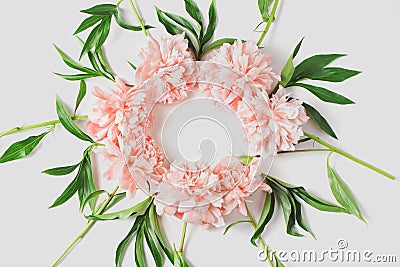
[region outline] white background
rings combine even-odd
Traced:
[[[362,70],[363,74],[343,84],[331,86],[355,101],[357,105],[343,107],[323,103],[307,94],[300,94],[320,110],[329,119],[341,141],[331,142],[399,176],[399,103],[398,68],[400,42],[398,31],[400,24],[400,2],[395,0],[378,1],[348,0],[325,1],[306,0],[302,1],[282,1],[278,14],[278,19],[265,41],[266,50],[274,55],[274,67],[278,73],[295,44],[306,35],[303,47],[298,57],[302,59],[316,53],[346,53],[350,55],[338,61],[338,65]],[[69,83],[53,75],[51,71],[68,72],[52,46],[53,41],[75,58],[79,55],[80,46],[72,34],[84,16],[77,11],[100,2],[71,0],[67,1],[15,1],[9,4],[0,17],[2,40],[0,44],[1,73],[0,128],[6,130],[15,126],[55,119],[55,94],[59,94],[66,103],[73,103],[78,87],[78,83]],[[79,213],[76,198],[60,208],[50,210],[46,209],[68,184],[71,178],[57,178],[45,176],[39,173],[46,168],[78,162],[85,144],[78,141],[59,127],[53,136],[48,136],[33,158],[0,165],[1,189],[0,266],[49,266],[86,223]],[[286,235],[280,211],[264,236],[274,249],[322,250],[336,247],[337,239],[342,238],[347,240],[351,249],[372,250],[375,254],[394,255],[400,260],[398,222],[399,184],[346,160],[336,157],[335,166],[360,200],[368,226],[351,216],[321,213],[310,208],[306,209],[307,219],[319,239],[315,242],[311,237],[295,238]],[[248,225],[239,225],[226,236],[222,236],[223,229],[204,230],[190,225],[186,249],[187,259],[195,266],[266,266],[257,259],[257,250],[248,241],[252,231]],[[115,248],[128,231],[132,220],[118,222],[106,222],[97,224],[87,237],[68,256],[61,266],[113,266]],[[324,154],[288,155],[278,157],[272,171],[275,176],[305,186],[311,191],[332,200],[326,175]],[[260,34],[251,32],[260,19],[256,0],[248,1],[218,0],[219,22],[216,37],[235,37],[255,41]],[[134,75],[125,60],[138,63],[138,51],[147,41],[141,33],[133,33],[114,27],[106,45],[111,65],[120,76],[132,83]],[[166,33],[157,21],[153,6],[184,15],[183,0],[160,1],[146,0],[138,3],[146,22],[159,27],[151,33],[156,37]],[[166,218],[166,233],[171,242],[179,242],[181,222],[173,218]],[[4,151],[12,142],[38,132],[33,131],[0,139],[0,150]],[[137,24],[126,0],[122,5],[124,19],[132,23]],[[134,266],[132,249],[128,249],[124,266]],[[110,86],[105,80],[90,81],[90,85]],[[310,266],[310,263],[288,263],[287,266]],[[82,114],[88,111],[89,97],[83,104]],[[306,127],[310,131],[330,139],[315,128]],[[207,11],[209,2],[201,0],[200,7]],[[356,264],[335,263],[330,266],[355,266]],[[253,203],[252,209],[259,210],[261,203]],[[324,262],[321,266],[331,265]]]

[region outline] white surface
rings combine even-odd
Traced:
[[[399,176],[399,106],[398,69],[400,40],[398,34],[400,2],[395,0],[378,1],[346,0],[327,1],[307,0],[303,1],[282,1],[277,20],[265,42],[266,50],[275,55],[274,64],[278,72],[294,46],[302,37],[306,37],[299,59],[318,53],[348,53],[349,57],[339,60],[338,65],[363,70],[362,75],[343,84],[331,86],[357,102],[357,105],[342,107],[322,103],[308,94],[303,95],[326,115],[340,138],[335,144]],[[83,17],[78,11],[101,1],[15,1],[0,18],[3,38],[0,47],[2,81],[1,86],[2,96],[0,100],[1,129],[5,130],[20,124],[30,124],[55,118],[55,92],[68,103],[73,103],[78,87],[78,83],[68,83],[53,75],[51,71],[68,72],[52,47],[53,42],[75,57],[79,54],[80,45],[71,35]],[[72,200],[62,207],[52,210],[46,210],[68,183],[70,178],[54,178],[39,174],[45,168],[78,162],[84,145],[61,129],[57,129],[54,137],[49,135],[34,157],[0,166],[2,182],[0,199],[1,205],[1,266],[49,266],[86,223],[77,211],[77,200]],[[336,247],[338,238],[346,238],[351,249],[372,250],[377,254],[396,255],[400,261],[398,223],[399,183],[390,181],[345,159],[337,158],[336,168],[350,185],[362,204],[362,209],[369,223],[365,225],[350,216],[321,213],[310,208],[306,209],[307,218],[318,238],[293,238],[286,235],[281,214],[273,222],[264,236],[274,249],[322,250]],[[257,250],[248,241],[252,231],[248,225],[240,225],[223,238],[221,229],[204,230],[198,227],[189,226],[186,257],[194,266],[266,266],[257,259]],[[113,266],[115,248],[133,223],[129,221],[99,223],[60,266]],[[325,169],[325,156],[318,154],[295,156],[280,156],[276,161],[272,171],[275,176],[304,186],[331,200]],[[251,31],[259,21],[257,1],[242,1],[218,0],[217,4],[220,18],[216,38],[230,36],[256,41],[259,35]],[[138,49],[147,42],[141,33],[132,33],[114,27],[107,43],[107,51],[112,66],[120,76],[133,82],[133,74],[125,60],[138,61]],[[165,32],[157,22],[153,5],[183,15],[183,1],[177,0],[161,1],[138,1],[142,13],[147,22],[159,27],[151,33],[157,37]],[[166,218],[167,236],[171,242],[179,242],[181,223],[174,218]],[[13,141],[22,139],[31,132],[0,139],[0,148],[3,152]],[[122,5],[125,18],[136,24],[127,2]],[[124,266],[134,266],[132,250],[128,249]],[[287,266],[310,266],[310,263],[288,263]],[[362,266],[352,263],[336,263],[337,266]],[[96,80],[90,83],[108,86],[106,81]],[[203,10],[207,10],[208,1],[199,1]],[[309,130],[329,139],[314,128]],[[260,207],[261,203],[254,203],[253,208]]]

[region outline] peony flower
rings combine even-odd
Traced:
[[[224,215],[230,214],[233,210],[238,209],[239,212],[245,216],[247,216],[247,212],[245,202],[245,198],[251,195],[256,190],[259,188],[268,192],[271,193],[272,189],[260,179],[256,176],[258,165],[261,159],[259,158],[254,158],[249,165],[243,165],[238,160],[228,156],[219,162],[219,164],[214,168],[214,173],[219,176],[221,191],[224,192],[223,201],[221,210]]]
[[[136,81],[140,86],[147,81],[151,81],[151,86],[159,90],[157,101],[163,103],[171,103],[182,100],[187,97],[187,94],[190,89],[187,85],[187,77],[192,76],[193,67],[191,66],[194,61],[194,56],[188,49],[188,41],[184,38],[184,34],[180,34],[169,37],[162,38],[160,42],[151,37],[147,47],[141,49],[140,56],[144,61],[138,68],[136,72]]]
[[[280,88],[272,97],[270,100],[270,108],[272,112],[274,120],[275,128],[274,130],[275,134],[275,140],[276,146],[278,151],[284,151],[295,150],[294,144],[297,144],[303,133],[301,126],[307,122],[308,120],[305,109],[302,105],[302,101],[294,99],[288,99],[288,94],[285,94],[283,88]]]
[[[166,214],[173,215],[181,219],[186,222],[196,224],[200,224],[204,226],[213,225],[217,227],[223,226],[224,222],[220,208],[222,207],[222,195],[217,191],[218,185],[218,176],[214,174],[210,168],[197,164],[181,164],[179,167],[175,166],[171,166],[167,173],[163,174],[163,179],[159,186],[159,191],[155,198],[156,211],[159,215]]]
[[[261,52],[256,44],[251,42],[244,42],[237,40],[233,45],[225,43],[222,47],[212,51],[205,56],[203,60],[215,63],[221,64],[222,66],[215,65],[214,67],[208,66],[210,79],[225,87],[226,92],[222,93],[220,88],[215,88],[215,86],[209,86],[205,92],[207,95],[215,97],[225,103],[235,106],[238,101],[245,95],[254,96],[260,91],[271,92],[274,81],[277,81],[281,78],[272,71],[271,62],[272,56]]]
[[[126,85],[124,81],[117,76],[114,89],[113,87],[110,92],[104,91],[98,87],[94,87],[93,94],[96,98],[96,99],[91,112],[89,116],[89,120],[86,125],[86,128],[91,135],[95,137],[96,141],[101,141],[107,138],[117,144],[117,139],[121,134],[123,127],[127,108],[134,94],[135,90],[133,87]]]

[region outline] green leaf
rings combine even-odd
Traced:
[[[307,114],[316,125],[326,133],[332,137],[336,139],[338,139],[335,133],[325,118],[313,107],[304,102],[302,104],[305,109]]]
[[[103,49],[101,47],[95,54],[96,57],[100,63],[102,67],[105,71],[107,73],[110,75],[111,75],[112,79],[115,79],[115,76],[108,63],[105,57]]]
[[[144,232],[143,223],[142,225],[138,231],[136,236],[135,247],[135,262],[137,267],[145,267],[147,266],[143,240]]]
[[[280,188],[274,183],[269,183],[272,188],[274,193],[279,200],[283,212],[286,225],[286,230],[289,235],[295,236],[299,237],[303,235],[298,232],[295,225],[296,221],[295,212],[295,208],[292,204],[287,193]]]
[[[192,0],[185,0],[185,8],[187,12],[198,24],[201,31],[204,24],[201,12],[197,4]],[[201,37],[201,34],[200,35]]]
[[[216,48],[222,47],[221,46],[226,43],[231,44],[238,40],[234,38],[223,38],[218,40],[217,40],[208,45],[204,50],[203,48],[203,55],[204,55],[210,51]]]
[[[251,223],[251,221],[247,220],[241,220],[237,221],[228,225],[224,231],[223,234],[224,235],[232,228],[237,225],[243,223]]]
[[[87,89],[86,82],[83,80],[81,80],[80,85],[80,89],[77,97],[74,111],[74,115],[76,115],[77,110],[83,99],[86,95]]]
[[[88,36],[85,42],[80,55],[79,59],[80,59],[95,46],[99,39],[101,35],[102,31],[101,25],[103,24],[103,22],[101,23],[95,27],[93,29]]]
[[[96,191],[96,188],[94,184],[92,171],[92,167],[90,159],[90,155],[86,154],[86,151],[77,175],[79,189],[78,187],[78,196],[80,203],[80,210],[82,211],[84,207],[84,203],[88,196],[92,194],[92,193]],[[90,199],[92,200],[89,200],[89,205],[92,211],[94,211],[95,207],[95,203],[94,199]]]
[[[274,212],[275,202],[275,198],[274,193],[268,194],[270,193],[266,193],[266,195],[262,211],[260,217],[260,219],[255,229],[255,231],[251,238],[251,242],[254,246],[258,246],[256,244],[256,240],[261,236],[264,231],[266,226],[270,221],[272,218]]]
[[[79,186],[77,177],[67,186],[67,187],[63,192],[54,202],[49,208],[52,208],[57,207],[63,204],[71,198],[77,191]]]
[[[157,12],[157,16],[159,21],[165,28],[169,34],[174,35],[185,33],[185,31],[173,24],[164,17],[162,11],[157,7],[155,7]],[[185,34],[185,39],[187,39],[189,43],[189,48],[191,48],[195,53],[196,51],[196,49],[192,41],[188,36],[189,35]]]
[[[108,211],[110,209],[126,197],[126,192],[121,192],[123,193],[116,194],[112,199],[104,210],[104,212]],[[97,213],[106,201],[109,201],[106,199],[98,205],[97,206],[95,210],[97,211],[94,213]]]
[[[274,253],[274,258],[276,266],[277,267],[285,267],[280,260],[276,253]]]
[[[292,204],[295,208],[295,214],[297,223],[301,228],[307,232],[315,239],[317,238],[310,228],[306,223],[304,220],[302,213],[302,206],[299,201],[295,198],[294,194],[289,191],[290,201],[291,199]]]
[[[58,96],[56,98],[56,108],[59,119],[64,128],[72,134],[84,141],[86,141],[94,143],[93,139],[83,132],[70,117],[65,107],[62,103]]]
[[[100,74],[104,76],[104,72],[103,71],[100,67],[98,63],[94,54],[90,50],[88,53],[88,57],[90,62],[93,67],[97,72],[99,75],[100,77]]]
[[[121,266],[123,257],[125,253],[126,249],[133,237],[135,233],[142,224],[144,220],[145,217],[143,216],[138,216],[135,221],[131,229],[127,235],[120,243],[118,246],[116,251],[115,262],[116,267],[120,267]]]
[[[130,25],[122,21],[120,17],[118,12],[115,12],[114,16],[115,20],[119,26],[125,29],[132,31],[142,31],[142,30],[141,26],[136,26]],[[150,29],[154,28],[153,26],[149,25],[144,25],[145,29]]]
[[[137,70],[137,68],[132,62],[128,61],[128,63],[132,68],[133,70]]]
[[[147,216],[143,226],[144,234],[146,241],[147,244],[150,250],[157,267],[163,267],[164,261],[162,256],[158,249],[158,248],[152,235],[149,228],[149,221]]]
[[[165,16],[169,18],[173,21],[186,29],[190,32],[198,39],[197,32],[190,22],[184,18],[178,15],[177,15],[167,12],[160,10]]]
[[[327,164],[328,176],[331,190],[336,200],[350,213],[358,217],[361,221],[366,222],[361,213],[361,211],[354,196],[353,195],[350,188],[342,179],[335,170],[329,165],[330,154],[327,159]]]
[[[168,258],[172,263],[174,260],[174,254],[168,244],[165,238],[159,222],[157,213],[156,212],[154,204],[150,206],[149,212],[149,216],[154,232],[161,247]]]
[[[102,16],[98,16],[94,15],[95,16],[91,16],[82,21],[82,22],[74,33],[75,36],[77,34],[84,31],[93,26],[97,23],[102,19]]]
[[[287,85],[291,80],[294,73],[295,69],[293,61],[294,57],[295,58],[299,51],[303,42],[304,38],[303,37],[299,43],[298,43],[293,52],[287,61],[281,73],[281,85],[285,87],[287,86]]]
[[[112,15],[116,12],[117,8],[117,6],[113,4],[101,4],[90,8],[89,9],[81,10],[82,13],[85,13],[93,15],[97,15],[101,16]]]
[[[131,216],[135,215],[135,214],[143,212],[148,208],[152,201],[152,197],[148,197],[148,198],[134,206],[130,208],[108,214],[94,215],[85,216],[87,219],[92,220],[109,220],[122,219],[126,219]]]
[[[303,79],[308,79],[317,72],[319,71],[335,60],[341,57],[346,56],[345,54],[325,54],[321,55],[315,55],[302,61],[295,69],[291,83],[294,83]]]
[[[201,46],[203,46],[211,40],[214,35],[217,24],[217,12],[215,2],[216,1],[212,0],[211,4],[210,5],[208,13],[209,19],[209,23],[205,34],[203,39],[201,41]]]
[[[190,267],[188,263],[187,263],[183,257],[182,252],[176,250],[176,248],[174,248],[174,259],[173,264],[174,262],[174,267]]]
[[[324,68],[312,74],[309,78],[313,80],[317,80],[331,82],[337,83],[342,82],[361,73],[360,71],[346,69],[342,68],[335,67],[332,67],[328,68]]]
[[[290,184],[282,181],[276,178],[270,176],[266,177],[270,180],[272,180],[282,186],[289,190],[299,197],[308,204],[313,207],[321,211],[332,212],[345,212],[347,211],[343,208],[338,206],[337,205],[330,202],[322,199],[317,196],[310,193],[303,187]]]
[[[311,85],[302,83],[295,83],[294,86],[298,86],[306,89],[312,93],[320,99],[325,102],[333,103],[338,104],[345,105],[350,104],[354,104],[355,102],[339,94],[324,88]]]
[[[83,66],[76,62],[69,56],[58,47],[55,44],[54,46],[58,53],[59,54],[66,65],[72,68],[92,75],[96,75],[96,71],[89,68]],[[62,75],[56,74],[60,76]],[[87,75],[86,74],[82,74],[85,75]],[[96,76],[91,76],[94,77]]]
[[[108,192],[104,190],[98,190],[96,191],[95,191],[86,197],[85,201],[84,199],[82,210],[85,208],[89,201],[93,200],[95,203],[97,199],[100,195],[105,194]]]
[[[53,73],[60,77],[66,80],[71,81],[78,81],[82,80],[97,77],[101,75],[97,74],[81,74],[69,75],[67,74]]]
[[[60,167],[44,170],[46,171],[42,171],[43,175],[44,174],[55,176],[64,176],[69,174],[73,172],[80,164],[80,163],[77,164],[69,166]]]
[[[268,21],[270,16],[269,13],[269,8],[273,1],[271,0],[258,0],[258,4],[259,10],[264,22],[266,22]]]
[[[98,30],[99,37],[97,40],[95,47],[96,52],[99,51],[105,42],[108,36],[109,36],[111,24],[111,16],[110,16],[103,18],[103,19]]]
[[[28,138],[21,141],[19,141],[11,145],[4,153],[0,158],[0,163],[3,163],[21,159],[31,154],[34,149],[37,148],[40,142],[50,131],[48,131],[37,136],[33,136],[29,137]]]

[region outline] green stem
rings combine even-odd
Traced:
[[[383,170],[364,161],[340,149],[322,140],[318,137],[309,133],[305,132],[304,131],[304,135],[312,139],[318,143],[330,149],[331,151],[343,156],[359,164],[376,172],[392,180],[396,180],[396,177]]]
[[[53,267],[57,266],[61,261],[70,251],[78,242],[80,240],[86,235],[96,222],[95,220],[91,220],[82,231],[77,236],[64,251],[60,256],[54,263],[52,266]],[[117,186],[109,195],[107,199],[95,214],[96,215],[100,215],[104,212],[108,205],[114,197],[119,188],[119,186]]]
[[[117,7],[119,7],[119,5],[125,0],[120,0],[116,3]]]
[[[270,257],[270,253],[272,252],[267,246],[265,242],[261,236],[258,239],[264,252],[266,256],[266,258],[268,262],[271,267],[274,267],[274,265]],[[255,230],[257,226],[257,224],[247,205],[248,204],[245,204],[247,212],[247,214],[252,225]]]
[[[267,22],[267,24],[265,28],[260,37],[259,41],[257,43],[258,46],[262,46],[261,45],[269,30],[273,21],[274,21],[276,10],[277,12],[278,3],[279,5],[279,0],[275,0],[270,16]]]
[[[45,127],[52,126],[54,126],[60,123],[60,120],[51,120],[53,121],[49,121],[37,124],[30,125],[18,127],[16,127],[7,131],[0,133],[0,138],[4,136],[5,136],[28,130]],[[72,116],[71,119],[76,121],[89,119],[88,118],[87,114],[83,116]]]
[[[302,150],[286,151],[279,151],[278,154],[287,154],[298,153],[315,152],[329,152],[332,150],[328,149],[300,149]]]
[[[145,36],[148,36],[148,34],[143,22],[143,20],[139,14],[139,13],[135,5],[134,6],[133,0],[130,0],[130,4],[135,15],[140,25]]]
[[[187,222],[184,222],[182,232],[180,244],[179,248],[179,252],[181,252],[182,253],[184,248],[184,244],[186,235],[187,227]]]

